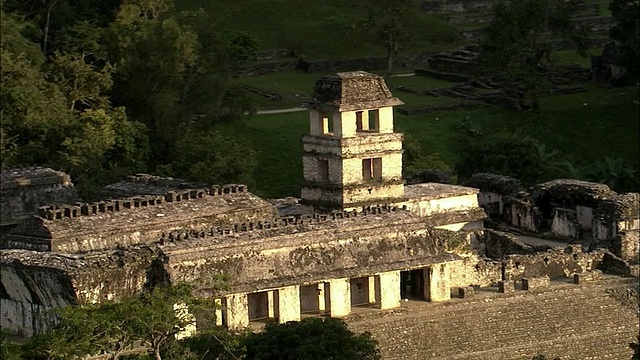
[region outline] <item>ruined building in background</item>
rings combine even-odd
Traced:
[[[548,280],[576,275],[579,282],[599,276],[595,269],[605,263],[619,273],[632,274],[634,267],[626,260],[639,225],[624,204],[631,195],[608,194],[606,199],[567,195],[547,185],[530,193],[519,193],[521,187],[496,185],[491,179],[476,184],[480,188],[436,183],[405,185],[402,179],[402,135],[394,132],[392,107],[401,103],[390,93],[381,76],[352,71],[319,79],[312,101],[308,103],[310,130],[303,138],[304,181],[301,199],[268,201],[250,193],[244,185],[212,186],[140,174],[104,188],[109,200],[63,205],[43,204],[36,213],[2,234],[2,327],[23,335],[39,334],[52,326],[51,309],[62,306],[122,299],[147,287],[188,282],[196,285],[198,295],[212,297],[221,305],[215,318],[218,323],[234,329],[270,321],[285,322],[308,316],[344,316],[354,328],[376,331],[385,357],[424,358],[425,354],[464,354],[473,343],[463,345],[464,336],[449,340],[455,350],[444,349],[419,317],[446,303],[474,308],[473,296],[486,296],[513,291],[514,281],[525,284],[527,291],[545,291],[560,286]],[[491,224],[515,218],[521,228],[534,232],[551,227],[557,237],[567,238],[557,249],[557,240],[519,238],[513,234],[484,228],[485,213],[478,200],[493,217]],[[599,235],[586,248],[572,239],[583,240],[585,216],[590,210]],[[617,327],[616,342],[632,338],[635,320],[628,310],[620,310],[626,325]],[[385,325],[401,314],[411,314],[397,331],[385,332]],[[229,277],[229,289],[217,289],[221,275]],[[427,304],[434,307],[411,313],[415,304]],[[506,342],[510,332],[499,330],[496,336]],[[447,328],[456,328],[457,317],[451,316]],[[404,342],[406,354],[393,350]],[[603,244],[612,250],[589,250]],[[523,344],[522,354],[534,352]]]
[[[19,169],[3,170],[0,176],[0,229],[4,232],[23,221],[37,214],[37,208],[42,205],[59,205],[75,203],[81,201],[74,189],[69,176],[62,172],[40,167],[32,167]]]

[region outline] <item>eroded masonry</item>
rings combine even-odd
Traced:
[[[380,312],[403,308],[409,300],[435,303],[468,298],[485,288],[509,294],[517,288],[529,291],[548,288],[554,278],[571,278],[578,282],[596,281],[602,272],[631,277],[637,272],[638,242],[638,194],[616,194],[604,185],[561,179],[525,190],[517,180],[489,174],[477,174],[467,186],[433,183],[405,185],[402,176],[402,135],[394,131],[393,107],[402,103],[392,95],[381,77],[363,72],[348,72],[319,79],[309,104],[309,134],[302,137],[304,181],[300,199],[265,200],[251,193],[244,185],[213,186],[141,174],[104,188],[108,200],[92,203],[77,202],[68,178],[37,176],[52,173],[48,168],[14,169],[2,172],[2,327],[26,336],[41,333],[54,324],[50,308],[120,299],[148,287],[187,282],[196,285],[198,295],[212,297],[221,305],[214,317],[217,323],[232,328],[243,328],[255,322],[300,320],[304,316],[350,317],[361,308]],[[31,196],[34,184],[50,193],[50,197]],[[228,289],[219,290],[220,278],[228,278]],[[70,199],[64,205],[49,199]]]

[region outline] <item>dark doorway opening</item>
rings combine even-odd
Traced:
[[[425,299],[424,292],[425,281],[424,276],[424,269],[414,269],[416,270],[401,271],[401,277],[400,281],[401,291],[401,299],[416,299],[423,300]]]

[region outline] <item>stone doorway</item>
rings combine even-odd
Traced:
[[[350,290],[351,306],[368,306],[375,303],[375,286],[373,283],[373,277],[362,277],[350,279]]]
[[[329,294],[328,283],[322,283],[318,284],[304,285],[300,286],[300,312],[303,314],[311,314],[309,315],[317,314],[322,315],[328,310],[327,308],[329,301]]]
[[[401,271],[400,276],[400,285],[401,299],[425,300],[425,286],[428,286],[425,281],[425,273],[424,269],[415,269],[413,270]]]
[[[264,291],[262,292],[252,293],[247,295],[249,321],[264,321],[275,317],[274,310],[274,304],[273,292]]]

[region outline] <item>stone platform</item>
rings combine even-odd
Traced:
[[[403,302],[402,308],[389,311],[372,311],[366,308],[355,312],[346,319],[351,329],[358,332],[369,330],[380,343],[383,359],[393,360],[400,359],[525,359],[529,360],[539,353],[550,359],[557,357],[561,359],[629,359],[633,355],[628,343],[634,341],[639,331],[637,301],[624,304],[609,294],[613,291],[625,294],[629,288],[637,287],[637,279],[609,277],[601,281],[582,285],[570,284],[571,279],[552,281],[548,290],[533,292],[518,290],[508,294],[499,294],[496,289],[482,289],[471,299],[455,299],[442,303],[428,303],[416,301]]]

